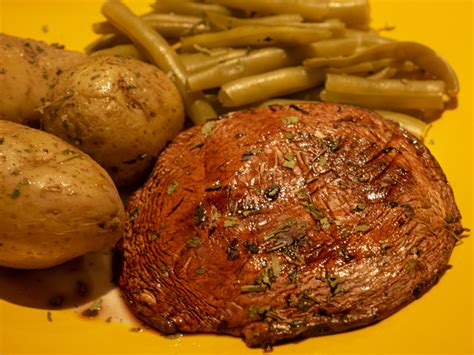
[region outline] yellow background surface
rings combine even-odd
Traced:
[[[457,202],[462,214],[464,227],[473,228],[473,177],[472,173],[473,157],[472,91],[473,73],[473,2],[468,0],[373,0],[372,8],[373,27],[395,26],[395,30],[385,35],[396,38],[417,41],[432,47],[450,62],[459,76],[461,89],[458,109],[446,112],[431,128],[426,143],[442,166],[454,190]],[[320,337],[275,347],[274,355],[293,354],[420,354],[424,353],[473,354],[473,236],[455,249],[450,262],[453,266],[435,287],[421,298],[387,319],[375,325],[347,333]],[[52,311],[53,322],[48,322],[45,309],[29,308],[0,300],[0,355],[13,354],[207,354],[262,354],[261,349],[248,349],[241,340],[225,336],[203,335],[187,335],[178,339],[166,339],[153,332],[133,333],[127,325],[107,323],[103,320],[82,320],[73,310]],[[101,19],[99,0],[0,0],[0,32],[65,44],[68,49],[82,50],[94,37],[90,24]],[[132,0],[125,2],[139,13],[147,11],[150,1]],[[43,31],[46,24],[48,31]]]

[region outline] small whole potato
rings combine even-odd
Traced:
[[[53,266],[86,253],[112,246],[122,236],[124,225],[124,208],[116,187],[107,172],[95,162],[90,157],[73,146],[50,134],[9,121],[0,121],[0,266],[29,269]]]
[[[45,103],[46,96],[51,86],[62,74],[66,70],[83,62],[87,59],[86,55],[79,52],[66,50],[60,45],[49,45],[45,42],[15,37],[0,33],[0,120],[7,120],[27,125],[38,127],[41,115],[41,108]]]
[[[44,130],[54,134],[69,142],[88,154],[107,170],[117,185],[124,186],[138,182],[147,176],[152,165],[162,149],[182,130],[184,119],[184,107],[178,91],[166,74],[156,67],[130,58],[114,57],[96,57],[64,73],[50,92],[42,123]]]

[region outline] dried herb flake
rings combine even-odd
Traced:
[[[205,135],[206,136],[210,135],[215,125],[215,122],[213,121],[207,121],[201,128],[201,134]]]
[[[288,115],[290,116],[285,116],[281,118],[281,122],[282,121],[284,125],[289,125],[298,123],[299,119],[299,117],[294,115]]]
[[[196,235],[186,241],[187,246],[192,248],[196,248],[200,246],[201,246],[202,242],[200,237]]]
[[[368,231],[370,227],[368,226],[370,225],[363,224],[361,225],[360,225],[355,226],[354,230],[357,232],[364,232]]]
[[[295,165],[296,167],[296,162],[295,155],[291,152],[287,152],[284,157],[284,159],[283,166],[290,169],[294,169]]]
[[[168,185],[167,189],[167,193],[168,195],[172,195],[174,193],[178,186],[179,185],[177,181],[175,180],[174,180]]]

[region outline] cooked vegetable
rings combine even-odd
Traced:
[[[207,33],[181,38],[182,48],[191,48],[195,45],[203,46],[209,48],[224,47],[222,46],[239,47],[253,46],[257,47],[281,45],[293,46],[311,43],[317,41],[331,37],[331,31],[324,29],[301,28],[292,26],[261,26],[254,25],[252,26],[243,26],[224,31],[212,33]]]
[[[391,42],[378,45],[367,49],[355,55],[344,58],[314,58],[305,60],[304,65],[308,67],[339,67],[353,65],[361,62],[384,58],[393,58],[399,60],[409,60],[435,76],[439,79],[445,81],[446,93],[451,97],[455,97],[459,90],[459,85],[455,73],[449,64],[440,56],[430,48],[418,43],[412,42]]]
[[[111,34],[106,34],[100,37],[85,47],[85,51],[87,54],[91,54],[99,50],[105,49],[119,45],[130,44],[131,40],[126,36],[122,34],[116,33],[109,33]]]
[[[232,59],[242,57],[249,53],[249,49],[216,48],[203,51],[196,53],[183,53],[178,56],[184,66],[187,72],[191,74],[195,72],[210,68],[216,65]],[[199,50],[199,47],[195,48]]]
[[[299,0],[213,0],[213,2],[235,8],[247,11],[255,11],[266,14],[274,14],[297,13],[307,20],[315,21],[319,21],[330,18],[337,18],[352,26],[364,27],[368,25],[370,19],[369,10],[369,5],[367,0],[324,0],[326,1],[310,0],[303,1]]]
[[[196,124],[200,124],[211,118],[215,118],[216,114],[213,109],[206,101],[202,93],[196,92],[191,94],[187,92],[186,83],[186,72],[177,55],[164,38],[130,11],[123,3],[108,1],[102,6],[102,12],[114,26],[131,38],[134,43],[143,47],[155,64],[169,75],[177,87],[183,99],[187,113]]]
[[[99,50],[92,53],[90,57],[103,56],[117,56],[129,58],[133,58],[138,60],[145,61],[145,58],[141,52],[132,44],[122,44],[124,45],[119,45],[112,47]]]
[[[65,70],[85,60],[86,56],[82,53],[64,50],[59,45],[51,46],[43,42],[19,38],[0,33],[0,119],[12,121],[37,127],[41,112],[40,107],[43,105],[48,89]]]
[[[326,75],[325,71],[318,69],[314,70],[299,66],[280,69],[266,73],[247,77],[227,83],[221,87],[218,96],[224,106],[232,107],[259,102],[274,97],[285,95],[323,84]]]
[[[430,125],[421,120],[411,116],[404,114],[396,112],[384,110],[375,110],[385,118],[395,122],[399,123],[401,127],[402,127],[408,131],[420,140],[423,141],[425,136],[427,132],[430,127]]]
[[[444,94],[445,90],[445,83],[440,80],[417,80],[395,79],[372,80],[355,76],[334,74],[328,74],[326,79],[325,90],[320,94],[323,101],[352,104],[370,108],[389,109],[439,110],[443,109],[446,98]]]
[[[0,121],[0,136],[4,140],[0,147],[0,156],[5,157],[0,162],[0,266],[29,269],[47,267],[59,264],[86,253],[112,246],[121,236],[123,231],[124,211],[120,197],[109,175],[86,154],[75,147],[50,134],[8,121]]]
[[[289,57],[287,53],[282,48],[262,48],[250,52],[246,55],[235,59],[229,60],[217,65],[189,76],[188,84],[191,91],[202,90],[212,88],[219,87],[228,82],[244,77],[265,72],[295,64],[295,60]]]
[[[431,49],[421,44],[409,42],[399,42],[381,35],[381,31],[369,28],[369,8],[367,0],[229,0],[184,1],[164,0],[155,2],[153,13],[142,15],[142,23],[124,22],[114,37],[106,38],[93,45],[96,49],[103,48],[103,43],[123,43],[124,39],[122,33],[134,26],[142,34],[144,22],[150,24],[165,37],[169,36],[170,44],[180,55],[173,57],[173,72],[163,67],[159,60],[153,60],[173,77],[184,99],[188,114],[197,123],[216,116],[212,108],[222,114],[229,111],[226,107],[242,108],[265,99],[286,94],[291,99],[332,100],[400,111],[428,120],[436,118],[446,109],[455,107],[458,90],[458,82],[453,70],[446,61]],[[363,86],[361,94],[357,93],[353,96],[326,88],[321,98],[322,83],[319,77],[322,73],[349,74],[365,79],[353,87]],[[379,80],[410,80],[407,93],[414,90],[416,98],[402,98],[400,107],[395,107],[399,102],[389,93],[402,81],[387,83]],[[155,34],[146,32],[148,45],[141,44],[133,35],[126,34],[140,48],[144,47],[151,54],[153,46],[167,45],[163,39],[154,41]],[[180,41],[176,42],[177,29],[172,35],[167,33],[168,20],[172,29],[175,20],[181,26],[192,26],[188,32],[181,35]],[[308,68],[320,68],[309,71],[317,73],[318,78],[310,84],[304,77],[304,69],[293,69],[286,71],[282,68],[299,65]],[[102,23],[95,26],[98,32],[107,32],[115,29],[113,23]],[[441,97],[436,92],[440,87],[429,81],[443,81],[446,89]],[[367,94],[367,87],[384,88],[380,95]],[[284,81],[292,78],[280,75],[286,72],[299,78],[293,83]],[[239,96],[243,87],[248,88],[250,93]],[[128,11],[123,11],[121,17],[134,16]],[[110,7],[124,7],[120,4],[108,2]],[[161,19],[154,25],[151,18]],[[362,85],[366,80],[373,81]]]
[[[140,18],[164,37],[174,39],[181,37],[181,36],[205,32],[210,30],[208,25],[204,22],[202,18],[194,16],[187,16],[172,14],[165,14],[151,13],[140,16]],[[94,32],[100,34],[116,33],[119,31],[111,23],[106,21],[107,22],[102,22],[93,24],[93,28]]]
[[[108,171],[117,185],[129,185],[140,181],[146,176],[159,153],[182,129],[184,120],[184,110],[178,91],[166,74],[154,66],[136,60],[119,57],[96,57],[65,73],[50,92],[42,123],[45,130],[64,139],[90,155]]]
[[[220,13],[226,15],[230,15],[230,11],[226,7],[216,4],[210,4],[195,2],[187,0],[182,0],[178,1],[174,0],[157,0],[152,6],[156,12],[170,13],[174,13],[184,15],[199,16],[203,16],[207,13]]]
[[[259,25],[263,25],[274,26],[275,24],[282,25],[299,23],[303,21],[302,15],[296,14],[285,14],[273,16],[258,17],[250,18],[239,18],[211,12],[212,13],[207,13],[207,17],[210,23],[215,27],[221,30],[225,30],[240,26]]]

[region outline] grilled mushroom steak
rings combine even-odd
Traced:
[[[372,323],[388,316],[417,298],[433,286],[448,267],[448,260],[462,228],[452,192],[440,167],[426,147],[397,125],[384,120],[377,113],[354,107],[323,103],[293,106],[278,106],[234,113],[220,120],[184,131],[160,157],[150,179],[131,199],[128,206],[129,220],[125,237],[119,246],[123,257],[120,273],[120,285],[126,300],[138,317],[151,326],[165,333],[186,332],[222,333],[242,337],[250,347],[263,347],[289,340],[348,330]]]

